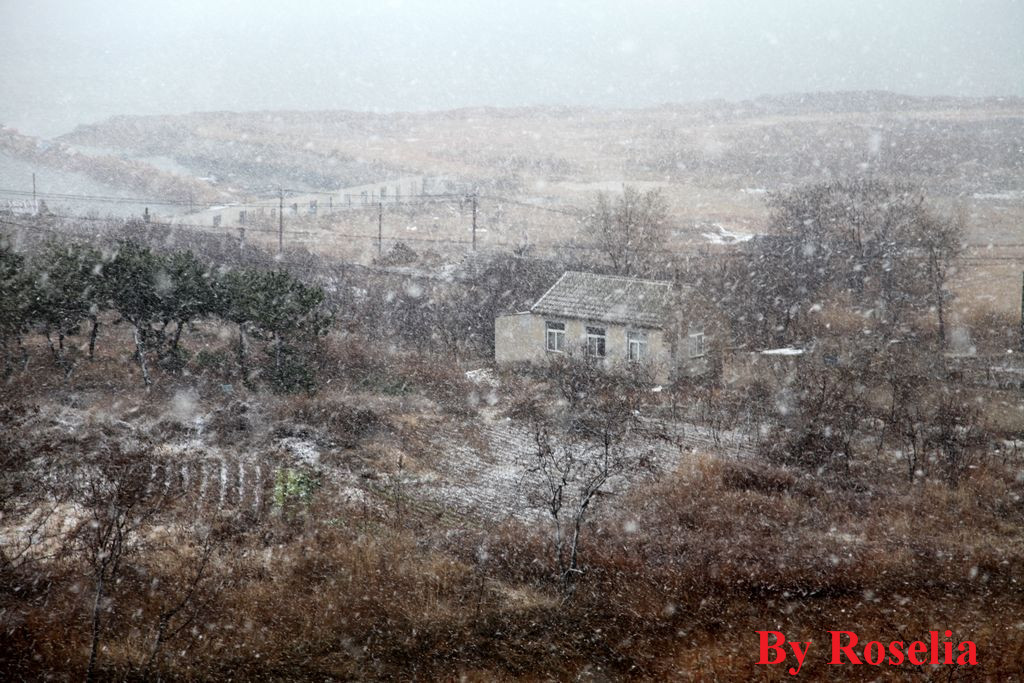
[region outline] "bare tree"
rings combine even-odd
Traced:
[[[180,548],[172,549],[173,554],[180,556],[187,552],[192,558],[179,557],[187,570],[172,586],[163,586],[161,590],[166,599],[157,613],[154,628],[153,641],[145,660],[139,668],[139,678],[146,679],[158,665],[165,646],[194,624],[197,618],[215,597],[218,592],[216,587],[211,585],[211,561],[217,548],[215,532],[205,525],[193,531],[194,542],[188,544],[183,553]]]
[[[0,518],[5,524],[0,545],[0,585],[5,590],[19,591],[22,579],[40,570],[40,564],[60,546],[60,524],[68,497],[66,490],[54,485],[49,459],[27,446],[19,433],[33,416],[34,410],[21,405],[0,404],[0,422],[6,427],[0,431]]]
[[[94,461],[82,467],[73,486],[73,500],[85,511],[72,535],[73,546],[84,561],[93,583],[93,596],[90,621],[90,646],[85,680],[94,680],[103,624],[101,618],[111,585],[116,583],[126,558],[138,550],[146,529],[158,514],[165,510],[171,498],[165,487],[155,487],[152,480],[155,471],[151,463],[130,454],[115,452],[98,454]]]
[[[962,212],[950,217],[929,212],[925,215],[919,224],[917,233],[918,247],[923,254],[925,280],[928,287],[928,299],[936,313],[938,326],[938,336],[940,348],[946,348],[945,320],[945,302],[949,295],[946,289],[948,278],[963,249],[963,237],[965,226],[965,218]]]
[[[632,186],[625,185],[621,196],[614,200],[604,193],[600,193],[585,218],[584,226],[593,245],[607,258],[616,274],[631,277],[653,275],[666,260],[666,252],[668,208],[666,200],[658,189],[643,192]]]
[[[930,432],[925,443],[935,455],[942,470],[943,477],[951,488],[956,488],[983,451],[987,441],[980,423],[980,416],[977,408],[964,402],[962,397],[952,393],[943,397],[936,407]]]
[[[626,481],[654,466],[640,442],[649,435],[640,421],[640,411],[650,386],[649,370],[636,365],[626,367],[620,372],[607,373],[591,359],[569,357],[552,366],[553,384],[561,400],[542,404],[531,398],[518,402],[512,411],[515,416],[526,420],[530,426],[534,446],[522,464],[527,477],[538,482],[531,503],[543,510],[551,523],[554,559],[561,588],[566,597],[572,594],[576,580],[583,571],[581,560],[581,538],[596,504],[615,481]]]
[[[921,189],[908,185],[856,180],[814,185],[771,196],[768,234],[751,242],[742,255],[707,270],[705,284],[720,295],[722,305],[739,335],[759,344],[781,345],[805,341],[818,332],[811,323],[811,312],[830,302],[855,310],[883,335],[902,335],[917,315],[934,308],[938,314],[940,331],[944,336],[945,282],[961,251],[962,219],[947,217],[928,207]]]
[[[808,365],[803,368],[800,382],[778,401],[774,438],[761,443],[762,453],[772,461],[812,468],[822,468],[837,462],[847,468],[853,457],[853,443],[861,424],[864,386],[858,381],[859,368],[847,366],[833,367]]]

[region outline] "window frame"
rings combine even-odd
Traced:
[[[586,356],[596,358],[603,358],[607,357],[607,327],[589,326],[588,324],[585,328],[586,335],[585,338],[586,342],[585,346]],[[595,346],[594,350],[598,353],[592,353],[592,342]]]
[[[564,321],[545,320],[545,351],[551,353],[565,353],[565,346],[566,326]],[[552,339],[557,340],[554,348],[551,343]]]
[[[706,349],[705,332],[703,328],[688,332],[688,355],[691,359],[704,357],[706,354]]]
[[[641,329],[627,329],[626,334],[626,357],[629,362],[642,362],[649,356],[649,346],[648,335],[646,331]],[[637,349],[637,353],[634,357],[633,349],[635,345]]]

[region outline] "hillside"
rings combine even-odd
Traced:
[[[1014,98],[923,98],[876,92],[764,97],[735,103],[721,101],[630,110],[555,107],[477,108],[425,113],[297,112],[200,113],[177,116],[119,117],[79,128],[60,139],[64,142],[113,150],[130,158],[168,157],[199,175],[213,173],[252,193],[283,182],[321,189],[352,185],[406,172],[461,176],[480,180],[499,178],[530,193],[540,183],[648,180],[715,188],[772,188],[838,176],[866,174],[915,180],[935,193],[955,197],[1020,190],[1024,176],[1024,102]]]

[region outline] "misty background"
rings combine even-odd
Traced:
[[[718,98],[737,99],[791,92],[882,89],[917,95],[1024,95],[1024,3],[1015,0],[871,2],[804,0],[773,2],[726,1],[598,3],[583,0],[494,2],[236,2],[87,2],[45,0],[0,3],[0,122],[32,135],[53,136],[115,114],[181,113],[207,110],[346,109],[384,111],[446,109],[467,106],[585,105],[627,107]]]

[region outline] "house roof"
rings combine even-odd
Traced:
[[[599,321],[655,328],[665,327],[672,286],[670,282],[638,279],[618,276],[599,275],[591,273],[568,271],[531,307],[530,312],[540,315]]]

